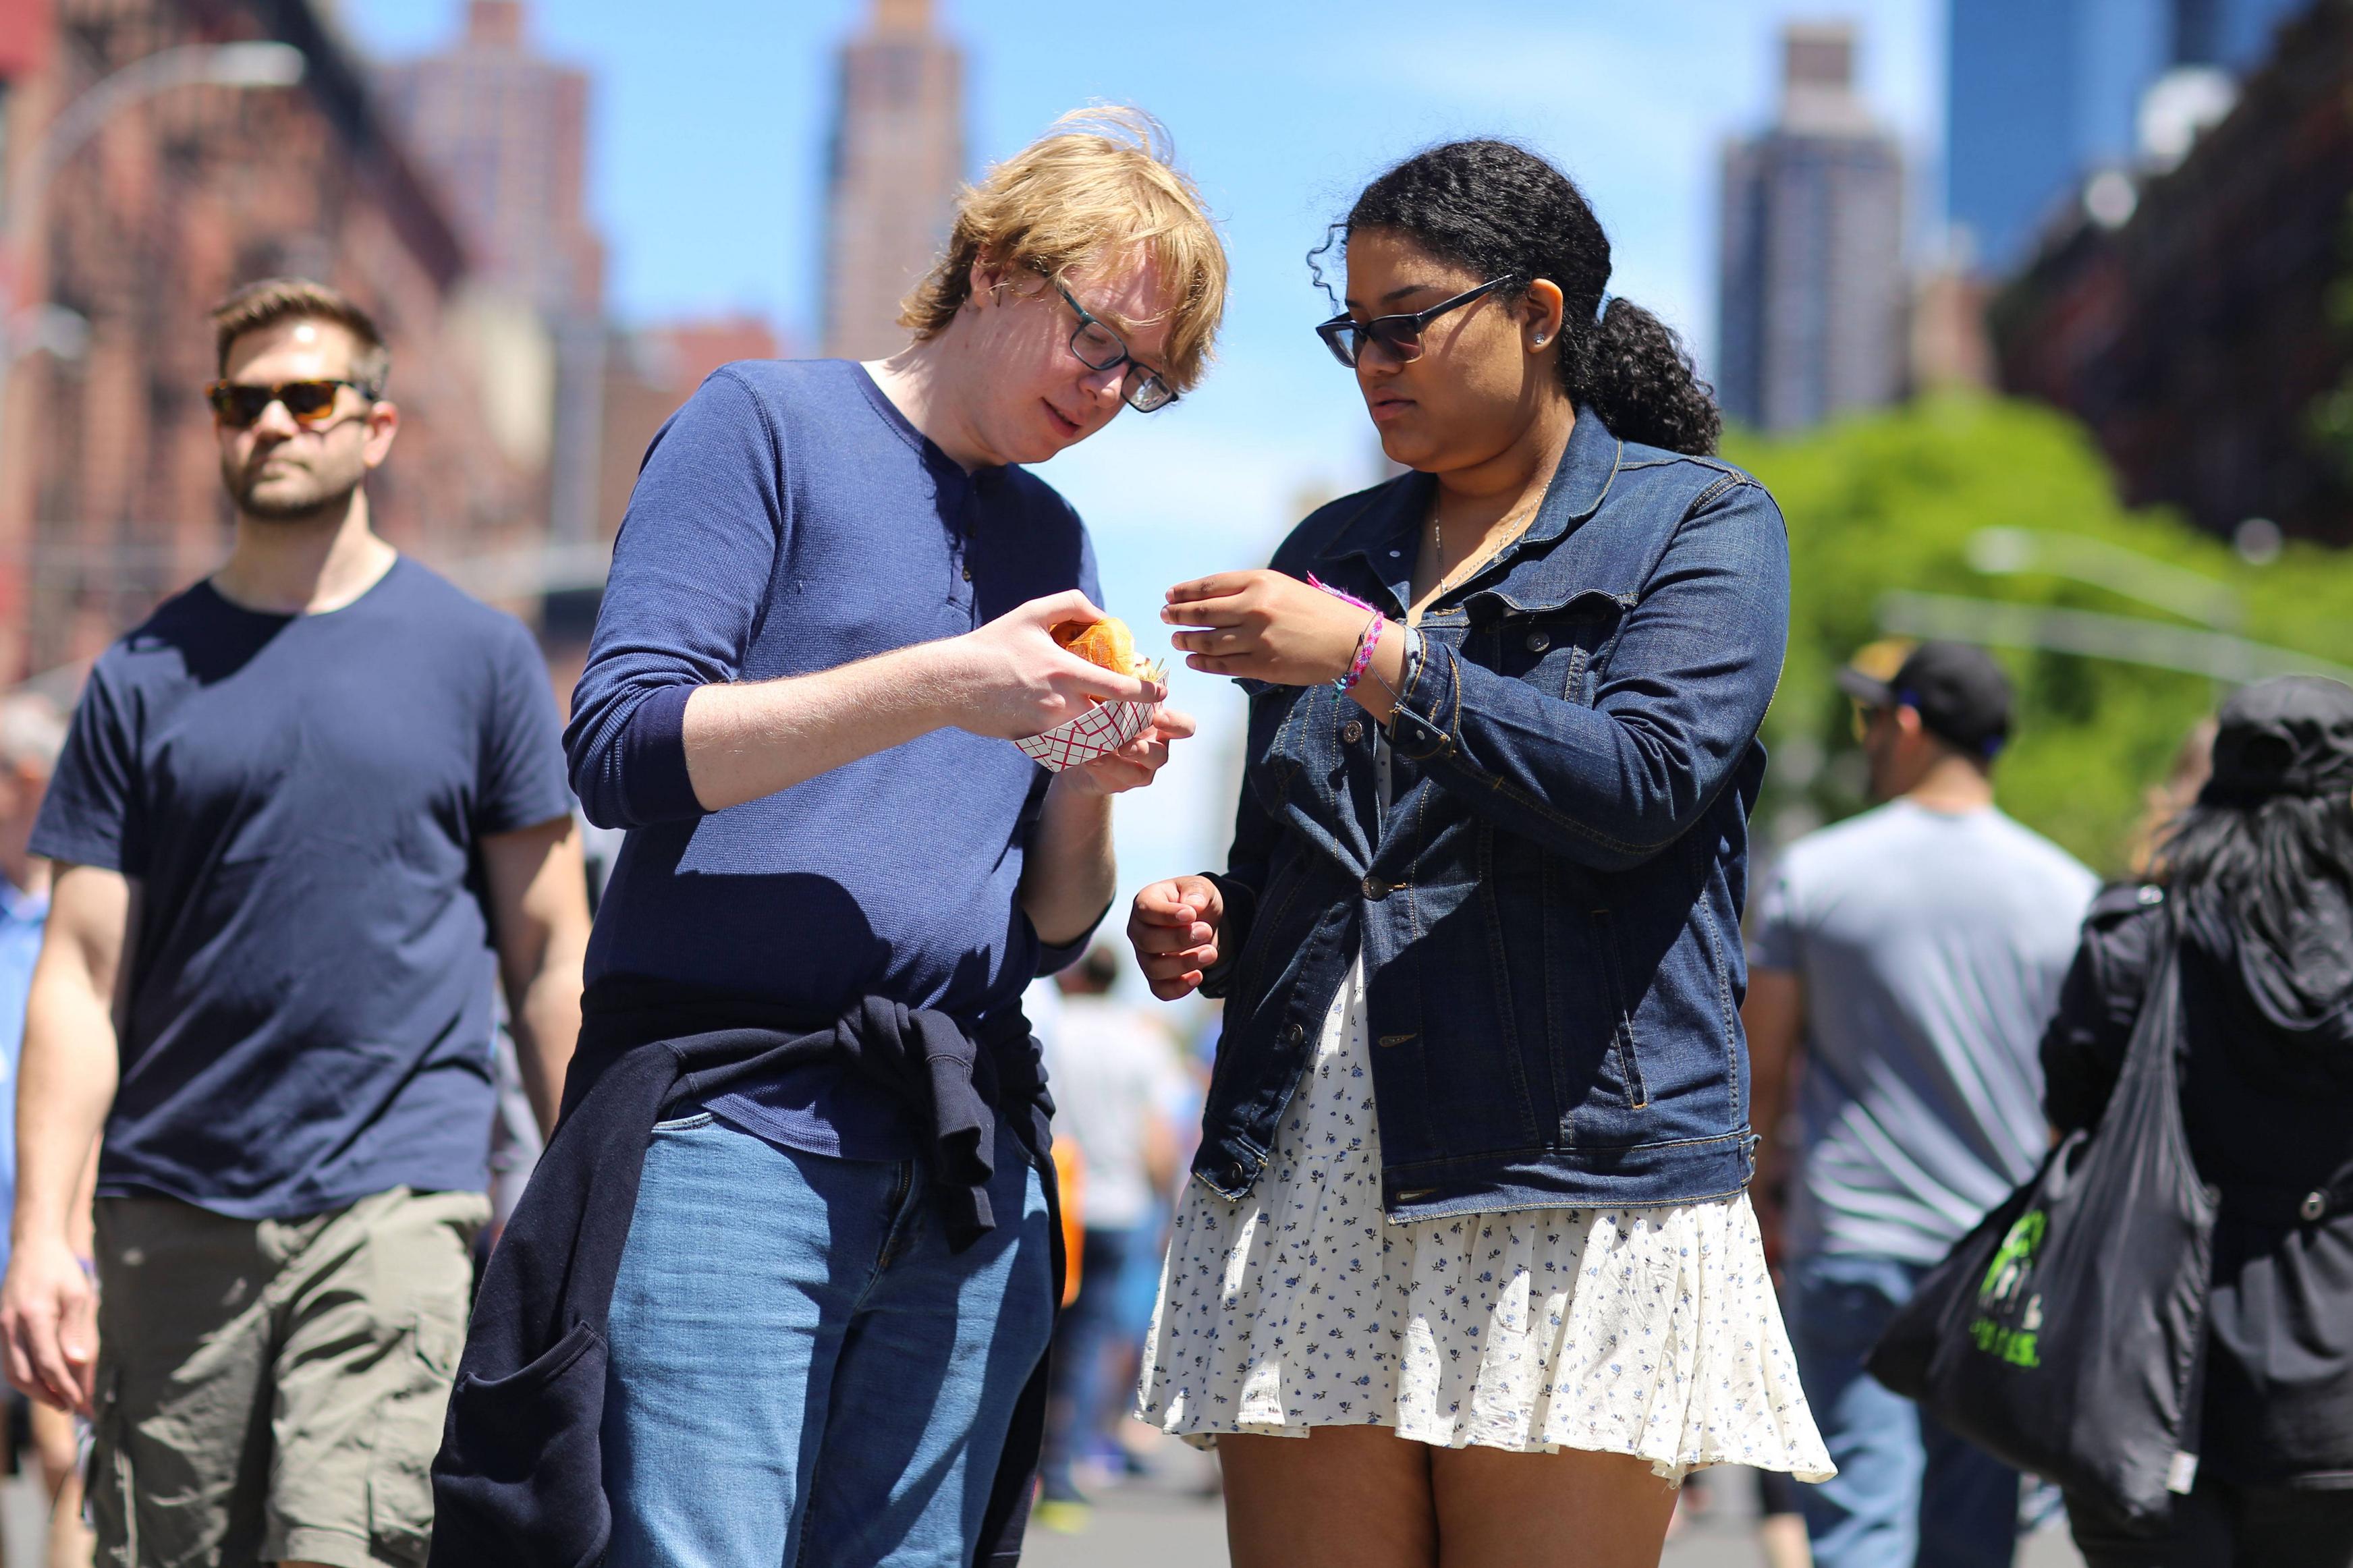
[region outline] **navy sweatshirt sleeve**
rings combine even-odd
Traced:
[[[565,739],[572,785],[591,822],[606,827],[634,827],[702,816],[688,774],[682,740],[683,711],[696,687],[740,678],[739,659],[765,605],[786,526],[783,444],[767,411],[738,373],[723,367],[660,429],[648,451],[617,539],[608,584]]]

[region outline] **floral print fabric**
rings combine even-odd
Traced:
[[[1432,1444],[1535,1452],[1568,1448],[1636,1455],[1670,1480],[1709,1464],[1741,1463],[1820,1481],[1835,1473],[1803,1396],[1747,1197],[1669,1207],[1518,1210],[1387,1224],[1381,1208],[1378,1128],[1367,1061],[1360,961],[1341,989],[1256,1190],[1235,1202],[1192,1183],[1177,1210],[1137,1397],[1141,1418],[1202,1447],[1232,1431],[1304,1436],[1312,1426],[1371,1424]]]

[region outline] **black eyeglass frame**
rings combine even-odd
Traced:
[[[1518,282],[1516,275],[1504,275],[1419,312],[1390,314],[1359,322],[1345,312],[1317,325],[1314,330],[1336,360],[1348,369],[1356,369],[1366,340],[1377,342],[1398,363],[1411,363],[1421,355],[1420,335],[1427,325],[1440,316],[1471,303],[1498,289]],[[1353,338],[1353,345],[1343,340]]]
[[[217,419],[236,429],[249,428],[265,415],[272,403],[282,403],[289,388],[301,386],[349,387],[371,404],[379,400],[377,394],[366,384],[347,378],[300,377],[286,382],[266,385],[219,380],[206,385],[205,396]],[[316,429],[331,422],[335,397],[331,394],[316,422],[287,403],[288,416],[305,429]],[[268,394],[248,416],[240,419],[232,405],[238,400],[237,394]]]
[[[1155,413],[1179,400],[1179,396],[1162,374],[1134,358],[1118,331],[1084,308],[1059,279],[1054,286],[1080,320],[1068,342],[1073,356],[1090,369],[1100,373],[1125,364],[1132,372],[1122,379],[1122,400],[1140,413]],[[1098,363],[1080,348],[1080,342],[1092,326],[1109,338],[1118,350],[1116,355]],[[1138,396],[1148,396],[1154,387],[1166,395],[1156,401],[1140,402]]]

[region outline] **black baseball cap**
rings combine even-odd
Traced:
[[[2219,712],[2212,751],[2213,770],[2199,798],[2206,805],[2250,805],[2278,795],[2319,795],[2353,794],[2353,688],[2323,677],[2289,676],[2272,679],[2241,689],[2225,700]]]
[[[1891,679],[1882,681],[1852,666],[1841,669],[1837,680],[1841,691],[1868,706],[1883,709],[1911,707],[1919,714],[1923,728],[1966,753],[1989,762],[2000,750],[2009,736],[2012,692],[2005,672],[1987,651],[1972,645],[1931,640],[1912,650]]]

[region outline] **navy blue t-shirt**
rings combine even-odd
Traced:
[[[601,902],[587,960],[588,977],[638,976],[828,1016],[871,994],[977,1022],[1013,1005],[1048,956],[1018,901],[1025,852],[1050,775],[1008,742],[944,728],[750,803],[706,815],[689,783],[680,728],[687,700],[700,685],[802,675],[971,629],[1030,600],[1075,587],[1098,593],[1090,545],[1078,516],[1047,484],[1017,467],[966,471],[916,429],[853,362],[744,362],[716,371],[655,437],[632,495],[567,736],[575,785],[592,821],[630,829]],[[787,1146],[857,1158],[903,1158],[911,1146],[895,1106],[856,1075],[820,1067],[712,1103],[727,1119]]]
[[[482,1190],[492,1109],[492,960],[478,849],[482,837],[552,821],[570,812],[553,695],[533,637],[521,625],[404,558],[358,600],[330,613],[292,616],[247,611],[199,583],[105,651],[93,668],[31,841],[38,855],[120,871],[140,885],[119,1089],[103,1132],[98,1193],[162,1194],[237,1218],[288,1218],[321,1212],[401,1184],[421,1190]]]

